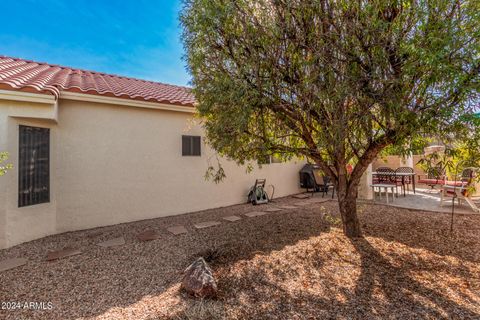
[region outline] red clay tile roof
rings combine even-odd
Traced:
[[[57,99],[62,91],[74,92],[113,97],[185,106],[194,106],[195,100],[190,88],[137,79],[78,69],[8,57],[0,56],[0,89],[53,94]]]

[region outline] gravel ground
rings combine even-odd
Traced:
[[[480,319],[480,215],[457,215],[454,234],[449,233],[449,215],[376,205],[359,204],[359,212],[365,238],[351,241],[342,235],[336,201],[322,203],[310,203],[302,207],[275,212],[234,222],[223,221],[221,217],[242,214],[272,205],[253,208],[249,205],[240,205],[177,216],[144,221],[51,236],[0,251],[0,260],[16,257],[27,257],[29,261],[27,265],[0,273],[0,302],[52,302],[52,310],[0,310],[0,319],[311,319]],[[178,291],[183,270],[198,256],[203,256],[211,265],[218,280],[219,294],[217,300],[195,301]],[[47,252],[65,247],[80,249],[83,254],[51,262],[45,262]],[[126,243],[123,247],[99,248],[96,243],[124,235]],[[158,230],[161,238],[148,242],[139,242],[135,235],[148,229]],[[184,224],[189,232],[174,237],[165,228]],[[213,220],[222,221],[221,225],[198,230],[192,224]],[[305,200],[281,198],[274,205],[291,205]]]

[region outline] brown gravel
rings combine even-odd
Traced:
[[[0,302],[52,302],[53,310],[0,310],[0,319],[278,319],[480,319],[480,216],[466,215],[456,217],[454,234],[449,234],[449,215],[436,213],[408,210],[378,205],[359,204],[359,213],[365,237],[354,241],[345,238],[339,228],[337,202],[330,201],[322,203],[310,203],[300,208],[288,209],[234,222],[223,221],[222,217],[234,215],[240,216],[263,207],[241,205],[176,216],[52,236],[0,251],[0,260],[17,257],[29,258],[27,265],[0,273]],[[216,300],[194,301],[179,291],[182,271],[198,256],[202,256],[211,264],[218,282],[219,296]],[[45,261],[47,252],[65,247],[79,249],[83,254],[50,262]],[[148,229],[157,230],[161,238],[148,242],[139,242],[135,235]],[[127,244],[117,247],[101,248],[96,243],[123,236]],[[189,233],[173,236],[165,228],[184,224]],[[206,221],[222,221],[221,225],[198,230],[192,225]],[[276,205],[290,205],[299,201],[294,198],[277,199]]]

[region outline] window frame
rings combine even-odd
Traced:
[[[284,163],[284,161],[274,155],[269,155],[262,159],[258,159],[257,162],[258,165],[266,165],[275,164]]]
[[[49,203],[51,198],[51,157],[50,153],[51,147],[51,132],[50,128],[27,125],[19,125],[18,134],[18,208],[45,203]],[[44,189],[43,190],[35,191],[38,188]],[[26,190],[30,190],[27,197]],[[30,169],[30,174],[29,169],[33,164],[33,169]],[[33,161],[29,160],[30,157]]]
[[[202,144],[201,137],[202,136],[194,135],[182,135],[182,156],[194,156],[201,157]],[[188,142],[188,149],[190,150],[186,150],[184,143]],[[195,143],[198,143],[198,153],[196,152]]]

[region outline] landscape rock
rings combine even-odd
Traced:
[[[201,256],[189,266],[184,272],[184,276],[182,281],[181,288],[191,295],[200,298],[211,298],[216,296],[217,292],[217,285],[215,280],[211,269],[206,262]]]

